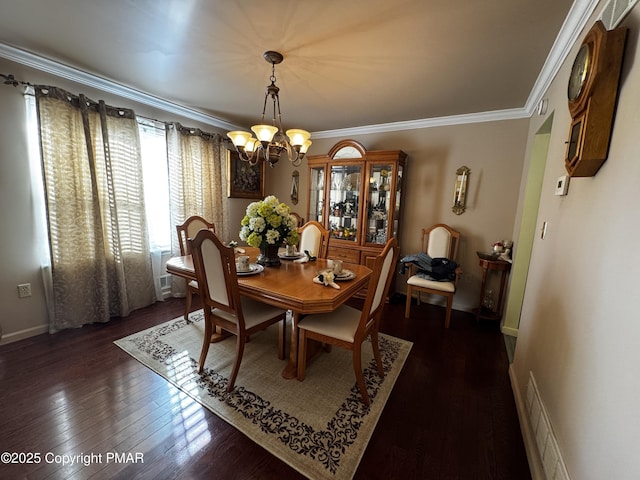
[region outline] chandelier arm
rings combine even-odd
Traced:
[[[295,159],[292,159],[290,156],[290,161],[293,167],[299,167],[302,163],[302,157],[296,154]]]

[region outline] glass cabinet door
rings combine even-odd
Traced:
[[[356,164],[344,165],[331,165],[329,182],[330,182],[329,208],[328,217],[330,234],[332,238],[354,242],[358,243],[358,236],[360,195],[362,163]]]
[[[323,219],[324,207],[325,170],[323,166],[319,167],[310,168],[310,190],[309,213],[309,220],[314,220],[322,224],[324,223]]]
[[[395,202],[392,202],[393,186],[393,175],[401,175],[401,172],[396,172],[395,164],[371,164],[369,172],[367,195],[367,209],[366,216],[367,220],[366,239],[366,243],[381,244],[385,244],[390,236],[397,236],[398,224],[397,212],[399,214],[399,199],[400,191],[395,191]],[[391,215],[391,208],[394,208],[395,215]]]
[[[398,165],[396,169],[396,185],[393,218],[392,230],[391,234],[393,237],[398,238],[399,232],[400,213],[401,209],[401,203],[403,183],[403,166]]]

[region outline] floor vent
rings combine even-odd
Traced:
[[[638,0],[610,0],[603,10],[600,18],[608,31],[616,27],[633,7],[634,7]]]
[[[526,397],[526,403],[530,424],[535,436],[538,451],[544,470],[546,480],[570,480],[569,476],[560,453],[555,436],[551,427],[546,410],[543,403],[540,398],[536,383],[531,371],[527,386]]]

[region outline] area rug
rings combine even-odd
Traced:
[[[117,345],[143,364],[159,374],[199,403],[241,431],[251,439],[310,479],[349,479],[353,477],[378,420],[411,348],[412,343],[380,333],[380,345],[385,374],[383,379],[377,375],[370,342],[363,346],[363,365],[371,406],[367,407],[361,402],[353,371],[351,352],[335,347],[328,353],[324,351],[307,367],[305,381],[282,379],[281,372],[287,361],[277,359],[277,324],[253,336],[246,346],[234,391],[228,394],[225,390],[235,355],[235,336],[210,346],[203,374],[197,374],[197,363],[202,345],[204,317],[202,310],[190,314],[188,321],[182,317],[116,341]]]

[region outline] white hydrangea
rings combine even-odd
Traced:
[[[268,196],[264,199],[263,203],[270,206],[271,208],[275,208],[279,205],[279,201],[276,196],[271,195],[269,196]]]
[[[254,232],[260,233],[263,232],[266,227],[266,223],[265,219],[259,216],[252,218],[250,218],[249,223],[249,228]]]
[[[266,233],[266,238],[268,243],[271,244],[275,244],[280,238],[280,234],[277,230],[269,229]]]
[[[240,232],[239,231],[239,236],[240,240],[245,241],[246,241],[248,237],[251,232],[250,228],[247,226],[242,226]]]

